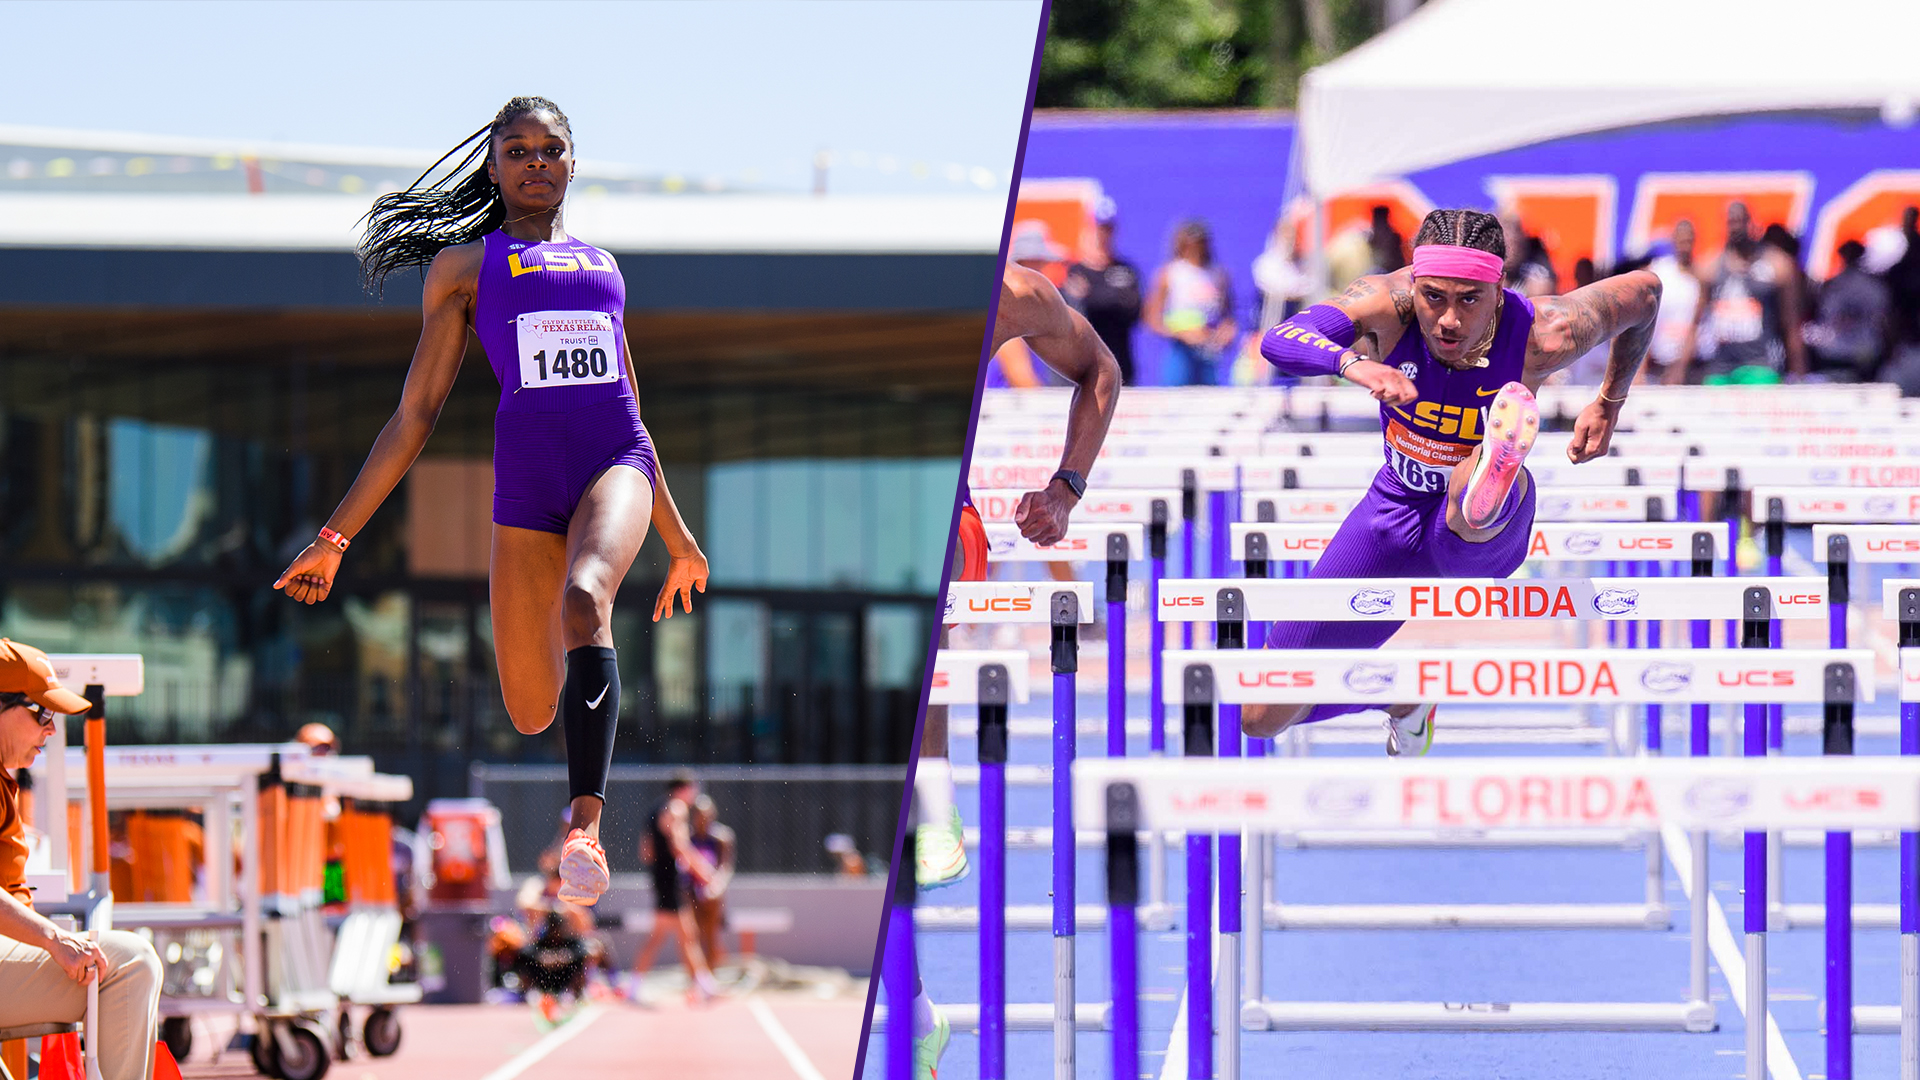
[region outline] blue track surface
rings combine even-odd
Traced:
[[[1670,855],[1665,875],[1674,924],[1670,930],[1265,932],[1265,991],[1271,999],[1342,1001],[1683,1001],[1686,995],[1689,909]],[[1713,1033],[1351,1033],[1241,1032],[1242,1074],[1249,1078],[1419,1077],[1434,1080],[1519,1080],[1633,1077],[1722,1080],[1744,1076],[1745,1022],[1718,964],[1710,962],[1710,988],[1720,1027]],[[1277,855],[1279,899],[1284,902],[1637,902],[1643,898],[1645,851],[1580,848],[1496,850],[1281,850]],[[1769,934],[1769,1012],[1780,1027],[1797,1072],[1773,1074],[1825,1077],[1823,932],[1815,928]],[[1143,1075],[1160,1076],[1184,984],[1184,936],[1143,931],[1141,955]],[[972,933],[920,933],[921,972],[934,1002],[978,1001],[977,942]],[[1856,929],[1854,1000],[1862,1006],[1898,1003],[1898,933]],[[1008,1001],[1038,1003],[1051,1001],[1051,940],[1045,931],[1011,932],[1007,942]],[[1892,903],[1897,899],[1898,865],[1895,847],[1855,847],[1855,903]],[[1740,849],[1716,843],[1710,852],[1709,881],[1738,943],[1742,910]],[[1008,855],[1009,903],[1048,904],[1049,855],[1016,849]],[[1007,1036],[1010,1075],[1023,1080],[1051,1078],[1051,1033],[1014,1031]],[[1823,856],[1819,847],[1787,847],[1786,900],[1822,901]],[[1077,948],[1079,1001],[1102,1002],[1107,994],[1105,933],[1085,933]],[[1861,1079],[1897,1076],[1897,1035],[1856,1035],[1853,1074]],[[1013,827],[1049,824],[1049,795],[1042,787],[1009,787],[1008,820]],[[939,1070],[942,1078],[977,1076],[977,1038],[957,1031]],[[1105,901],[1102,853],[1081,848],[1077,879],[1081,904]],[[1106,1033],[1082,1033],[1077,1042],[1080,1075],[1106,1076],[1110,1050]],[[1862,567],[1854,573],[1855,604],[1879,608],[1879,578],[1900,575]],[[1048,764],[1046,739],[1014,738],[1012,763]],[[922,897],[929,905],[973,904],[977,895],[971,880]],[[1811,574],[1809,532],[1794,530],[1787,573]],[[1180,844],[1168,845],[1168,896],[1179,905],[1185,891]],[[1443,709],[1434,754],[1485,756],[1502,752],[1493,746],[1448,747]],[[866,1059],[865,1080],[883,1080],[881,1039],[874,1038]],[[1893,755],[1895,739],[1861,737],[1860,755]],[[978,823],[976,788],[962,787],[959,804],[968,823]],[[1818,755],[1818,738],[1789,736],[1787,754]],[[1082,694],[1081,718],[1105,717],[1104,699]],[[1033,705],[1015,708],[1015,718],[1050,715],[1039,687]],[[1885,701],[1863,708],[1863,716],[1897,716],[1897,706]],[[955,740],[955,764],[973,764],[974,746]],[[1082,737],[1082,756],[1103,755],[1104,738]],[[1169,741],[1178,742],[1178,709],[1169,707]],[[1316,750],[1378,755],[1375,746]],[[1684,753],[1686,738],[1675,739],[1670,718],[1668,747]],[[1145,703],[1135,694],[1128,714],[1145,716]],[[1129,753],[1145,753],[1145,739],[1134,739]]]
[[[1669,862],[1666,893],[1676,921],[1669,931],[1266,931],[1266,995],[1276,1000],[1593,1001],[1682,1001],[1686,992],[1688,909],[1677,873]],[[1710,984],[1721,1027],[1714,1033],[1241,1033],[1243,1074],[1250,1078],[1409,1076],[1471,1080],[1594,1077],[1730,1078],[1741,1075],[1745,1024],[1716,963]],[[1641,849],[1540,848],[1511,850],[1281,850],[1278,855],[1280,900],[1305,903],[1428,902],[1634,902],[1641,899],[1645,858]],[[1771,1010],[1802,1077],[1824,1076],[1823,937],[1817,928],[1769,934]],[[1184,937],[1175,931],[1142,934],[1142,1049],[1145,1074],[1159,1076],[1183,986]],[[978,999],[977,941],[971,933],[932,932],[918,935],[922,975],[935,1002]],[[1051,939],[1045,931],[1011,931],[1007,943],[1008,1001],[1034,1003],[1051,1001]],[[1891,930],[1855,931],[1857,1004],[1897,1003],[1898,936]],[[1855,902],[1894,902],[1897,892],[1897,854],[1892,847],[1860,847],[1855,852]],[[1008,856],[1009,903],[1049,904],[1049,856],[1041,850],[1012,850]],[[1742,907],[1738,849],[1716,845],[1711,854],[1709,878],[1738,940]],[[1051,1034],[1015,1031],[1007,1036],[1011,1076],[1043,1080],[1051,1075]],[[1106,1001],[1106,941],[1103,933],[1085,933],[1077,944],[1078,992],[1081,1002]],[[1787,900],[1813,903],[1823,898],[1820,849],[1787,847]],[[1896,1076],[1897,1035],[1855,1036],[1855,1076]],[[1013,827],[1048,824],[1049,796],[1043,787],[1009,787],[1008,818]],[[948,1078],[977,1076],[977,1039],[957,1031],[939,1071]],[[1081,903],[1104,901],[1104,870],[1099,849],[1081,849],[1077,877]],[[1078,1058],[1082,1075],[1105,1075],[1110,1054],[1105,1033],[1081,1033]],[[1017,764],[1046,764],[1049,752],[1044,738],[1015,738],[1010,759]],[[978,895],[972,879],[923,897],[929,904],[974,904]],[[1179,903],[1185,885],[1180,844],[1168,847],[1169,896]],[[959,792],[963,817],[977,823],[977,791],[968,785]],[[1893,754],[1892,739],[1861,739],[1859,754]],[[1818,741],[1790,738],[1789,754],[1818,754]],[[869,1080],[882,1080],[877,1038],[865,1066]],[[955,764],[973,764],[972,748],[959,739],[953,749]],[[1082,717],[1104,715],[1100,699],[1082,696]],[[1103,739],[1082,737],[1082,755],[1103,754]],[[1046,716],[1042,700],[1015,715]],[[1443,713],[1435,754],[1447,754]],[[1460,750],[1482,756],[1496,748],[1477,746]]]

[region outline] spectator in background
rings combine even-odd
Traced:
[[[1503,229],[1507,255],[1503,284],[1529,298],[1559,293],[1558,281],[1543,241],[1526,233],[1517,211],[1507,208],[1499,211],[1497,216]]]
[[[1805,344],[1819,362],[1817,371],[1838,381],[1869,381],[1885,359],[1892,309],[1889,285],[1863,268],[1866,247],[1857,240],[1848,240],[1837,249],[1843,267],[1819,291],[1816,318],[1804,328]]]
[[[1703,288],[1694,261],[1696,233],[1692,221],[1683,219],[1675,223],[1671,236],[1671,250],[1653,259],[1647,266],[1662,282],[1662,299],[1649,348],[1648,362],[1641,377],[1647,380],[1671,381],[1669,377],[1681,357],[1692,353],[1695,346],[1695,319]]]
[[[1160,380],[1165,385],[1211,385],[1217,383],[1219,362],[1238,334],[1231,308],[1231,294],[1228,275],[1214,260],[1210,231],[1203,221],[1190,220],[1177,227],[1171,260],[1156,273],[1144,305],[1144,318],[1151,331],[1167,339]]]
[[[1389,206],[1376,205],[1371,208],[1371,224],[1368,236],[1368,241],[1373,261],[1372,274],[1388,274],[1408,264],[1404,237],[1391,224]]]
[[[1293,242],[1293,232],[1284,214],[1271,231],[1265,248],[1252,264],[1252,275],[1259,298],[1260,325],[1270,326],[1289,318],[1302,309],[1310,291],[1310,283],[1307,273],[1297,260]]]
[[[1920,207],[1908,206],[1903,211],[1899,232],[1904,242],[1904,250],[1884,275],[1896,315],[1893,333],[1896,344],[1920,350]]]
[[[726,926],[726,893],[735,869],[736,842],[733,830],[718,822],[716,805],[709,795],[702,793],[694,801],[690,838],[692,846],[704,856],[713,868],[713,875],[703,883],[687,875],[685,885],[693,901],[695,923],[705,957],[710,968],[717,970],[722,960],[721,933]]]
[[[667,796],[650,814],[648,827],[641,835],[639,852],[642,863],[648,866],[655,893],[654,926],[635,958],[633,993],[639,1001],[645,976],[665,939],[673,937],[690,972],[689,1000],[698,1004],[720,992],[701,950],[687,893],[683,885],[683,873],[699,884],[709,883],[715,871],[712,865],[691,842],[690,824],[692,804],[699,794],[698,782],[690,772],[676,772],[668,781]]]
[[[1095,209],[1095,243],[1085,259],[1070,266],[1060,291],[1069,304],[1084,317],[1119,363],[1123,384],[1132,384],[1135,378],[1130,336],[1141,315],[1142,298],[1139,268],[1118,254],[1113,244],[1118,209],[1112,199],[1103,197]]]
[[[1801,298],[1798,269],[1779,246],[1760,243],[1752,233],[1750,212],[1743,202],[1729,203],[1727,222],[1728,245],[1705,276],[1704,296],[1696,317],[1700,356],[1683,356],[1673,382],[1757,384],[1778,383],[1783,376],[1804,377],[1808,369],[1801,333]]]
[[[103,1080],[146,1080],[152,1073],[162,968],[154,947],[138,934],[119,930],[101,931],[97,942],[59,927],[34,911],[26,876],[27,848],[14,777],[25,774],[65,716],[87,712],[89,701],[60,685],[50,661],[42,651],[0,639],[0,1027],[81,1022],[86,1012],[87,986],[98,984],[98,1031],[87,1032],[100,1043],[99,1064]],[[49,816],[64,826],[65,807],[56,805]]]

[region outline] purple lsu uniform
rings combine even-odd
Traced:
[[[1449,475],[1483,438],[1484,409],[1504,384],[1521,380],[1535,310],[1528,299],[1508,289],[1485,367],[1456,371],[1431,358],[1417,326],[1408,329],[1384,363],[1398,368],[1414,382],[1418,397],[1410,406],[1381,406],[1386,462],[1309,573],[1308,578],[1507,577],[1523,563],[1532,529],[1536,493],[1530,475],[1522,497],[1517,481],[1498,519],[1507,527],[1488,543],[1469,543],[1453,533],[1446,523],[1445,504]],[[1269,629],[1267,648],[1379,648],[1401,625],[1400,621],[1276,622]],[[1316,706],[1306,720],[1315,721],[1377,707],[1357,703]]]
[[[474,311],[475,329],[503,390],[495,419],[493,522],[505,526],[566,534],[572,515],[593,479],[610,466],[631,465],[657,485],[657,458],[626,375],[623,332],[624,280],[611,254],[576,240],[543,243],[519,240],[498,230],[486,236]]]

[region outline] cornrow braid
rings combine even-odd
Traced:
[[[573,144],[570,122],[559,106],[540,96],[517,96],[508,101],[489,123],[465,139],[427,169],[407,190],[379,197],[362,220],[366,229],[357,250],[365,289],[378,295],[388,274],[405,267],[426,267],[443,248],[475,241],[499,228],[506,219],[506,206],[497,183],[488,178],[486,166],[496,138],[504,128],[523,116],[543,112],[551,114]],[[458,155],[458,162],[429,182],[442,165]]]
[[[1504,232],[1498,218],[1486,213],[1469,209],[1431,211],[1423,220],[1414,239],[1414,246],[1426,244],[1443,244],[1467,247],[1492,253],[1504,260],[1507,256]]]

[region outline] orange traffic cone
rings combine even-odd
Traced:
[[[39,1075],[42,1080],[84,1080],[84,1063],[78,1035],[73,1033],[43,1036]]]

